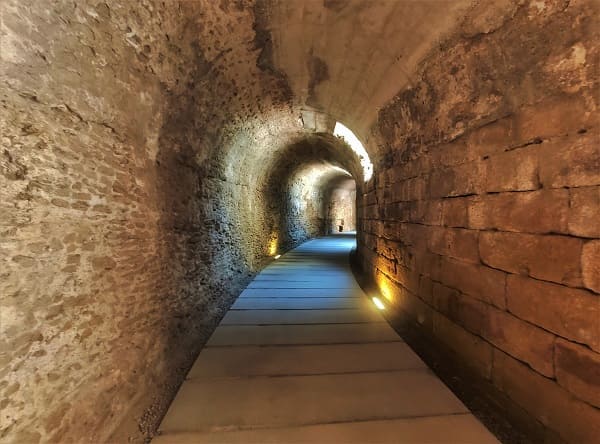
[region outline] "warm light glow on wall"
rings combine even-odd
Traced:
[[[331,166],[332,169],[341,173],[347,176],[352,177],[350,173],[345,169],[334,165]]]
[[[356,153],[360,160],[361,165],[363,169],[364,181],[366,182],[373,176],[373,165],[366,150],[360,141],[352,131],[340,122],[336,122],[333,134],[336,136],[341,138],[348,143],[352,150]]]
[[[277,236],[273,236],[270,241],[268,247],[268,252],[269,256],[273,256],[277,254],[278,245],[278,241]]]
[[[394,301],[394,293],[392,285],[388,280],[388,279],[383,273],[378,273],[376,277],[376,282],[382,295],[387,301],[392,302]]]
[[[380,287],[382,294],[388,301],[392,301],[393,299],[393,294],[390,287],[389,283],[386,281],[382,281],[382,283]]]

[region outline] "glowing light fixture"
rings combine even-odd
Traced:
[[[366,182],[373,176],[373,165],[371,162],[367,152],[363,145],[353,132],[348,128],[339,122],[336,122],[333,135],[341,138],[346,141],[353,151],[356,153],[360,160],[361,165],[363,169],[364,181]]]
[[[372,297],[372,300],[375,305],[378,309],[383,310],[385,309],[385,307],[381,300],[377,297]]]
[[[279,259],[281,256],[282,255],[278,254],[274,256],[274,259]]]

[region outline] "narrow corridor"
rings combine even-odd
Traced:
[[[401,339],[387,323],[355,281],[349,266],[349,253],[355,244],[355,235],[341,234],[307,242],[284,255],[264,269],[245,290],[227,313],[201,353],[178,393],[159,429],[162,434],[152,442],[156,444],[213,442],[239,443],[296,442],[409,442],[427,443],[431,442],[492,443],[495,439]]]
[[[0,9],[0,442],[16,444],[230,442],[439,442],[457,444],[498,440],[504,443],[600,444],[600,0],[531,0],[1,0]],[[366,294],[356,285],[348,265],[348,251],[357,243],[352,265]],[[380,312],[370,298],[378,294],[386,307]],[[355,238],[325,235],[356,230]]]

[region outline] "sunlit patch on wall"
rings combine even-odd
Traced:
[[[349,177],[353,177],[352,176],[346,169],[333,165],[330,168],[343,174]]]
[[[352,131],[340,122],[336,122],[333,134],[336,136],[341,138],[348,143],[351,148],[358,156],[363,170],[364,181],[366,182],[373,176],[373,165],[364,146]]]

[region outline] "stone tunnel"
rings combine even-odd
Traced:
[[[0,304],[0,441],[15,443],[146,442],[161,435],[161,422],[193,364],[236,299],[260,272],[291,255],[288,264],[315,242],[356,237],[351,266],[367,298],[377,296],[387,322],[467,408],[500,442],[597,443],[600,438],[600,77],[600,3],[596,0],[81,0],[5,0],[1,3]],[[379,438],[388,442],[431,442],[390,429]],[[291,435],[282,435],[277,442],[302,442]],[[439,442],[478,442],[447,436]],[[232,422],[222,432],[241,427]]]

